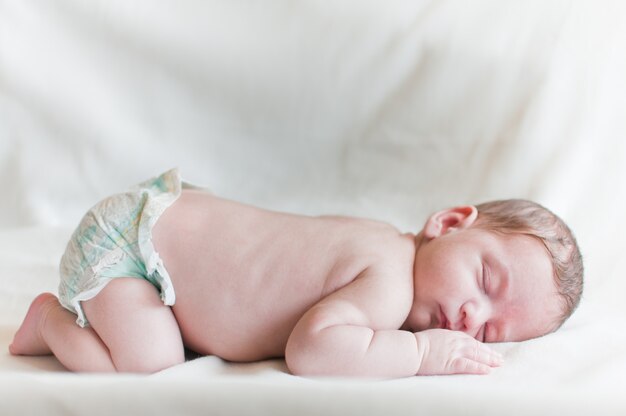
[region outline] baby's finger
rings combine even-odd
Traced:
[[[489,374],[491,370],[491,367],[482,363],[473,360],[465,357],[459,357],[453,361],[452,366],[452,373],[459,374],[475,374],[480,375]]]
[[[504,360],[501,354],[489,348],[476,348],[473,359],[478,362],[488,365],[492,367],[497,367],[503,364]]]
[[[473,354],[469,356],[475,361],[483,363],[493,367],[503,365],[503,358],[501,354],[481,343],[477,343],[474,347]]]

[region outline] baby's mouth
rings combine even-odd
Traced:
[[[442,329],[448,329],[448,321],[446,316],[441,307],[440,305],[439,310],[439,328]]]

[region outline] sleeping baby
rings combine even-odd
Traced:
[[[71,237],[61,261],[58,298],[47,292],[34,299],[9,349],[13,355],[54,355],[68,370],[90,372],[154,372],[184,362],[186,348],[203,355],[215,355],[226,360],[244,362],[284,356],[289,370],[295,375],[389,377],[441,374],[485,374],[502,364],[502,357],[485,343],[529,340],[555,331],[574,312],[582,294],[583,264],[575,238],[562,220],[538,204],[524,200],[507,200],[453,207],[431,214],[419,234],[402,233],[388,224],[371,220],[333,216],[311,217],[274,212],[226,200],[182,181],[176,168],[120,194],[104,199],[88,211]]]

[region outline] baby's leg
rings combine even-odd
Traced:
[[[117,371],[132,372],[154,372],[184,362],[184,350],[180,330],[170,307],[163,304],[156,288],[146,280],[135,278],[116,278],[107,284],[103,290],[94,298],[82,303],[83,309],[92,327],[107,347],[114,365]]]
[[[81,328],[75,323],[76,316],[61,306],[56,297],[48,292],[38,296],[32,303],[22,324],[17,332],[9,349],[12,355],[45,355],[53,353],[65,367],[73,371],[88,371],[92,372],[109,371],[116,371],[107,349],[96,333],[90,328]]]
[[[48,293],[38,296],[33,302],[9,349],[13,355],[44,355],[53,353],[65,367],[73,371],[95,372],[106,371],[141,372],[154,372],[184,361],[184,350],[179,329],[170,307],[163,305],[156,289],[147,281],[135,278],[120,278],[112,280],[95,298],[81,303],[90,324],[91,328],[81,328],[75,322],[76,316],[61,306],[55,296]]]

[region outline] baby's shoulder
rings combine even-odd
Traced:
[[[387,248],[391,250],[395,250],[408,246],[414,246],[414,236],[406,233],[402,233],[399,229],[392,225],[382,221],[366,219],[358,220],[363,236],[367,237],[364,241],[370,244],[376,245],[378,249],[383,249]]]
[[[416,247],[414,234],[403,233],[395,227],[390,224],[384,222],[372,220],[357,220],[347,237],[358,256],[364,256],[370,259],[371,266],[382,267],[413,265]]]
[[[382,221],[364,218],[335,215],[322,215],[317,218],[329,224],[337,227],[350,229],[352,233],[354,233],[359,236],[362,234],[368,235],[374,237],[392,237],[400,234],[399,230],[391,224]]]

